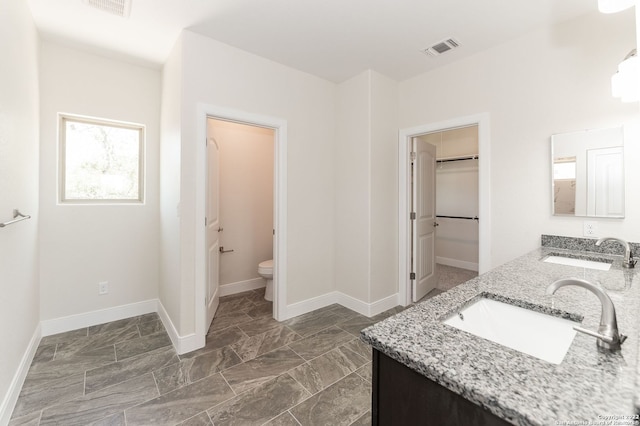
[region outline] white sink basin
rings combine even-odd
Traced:
[[[555,364],[561,363],[577,332],[572,328],[580,323],[549,315],[486,298],[480,298],[441,322],[477,336]]]
[[[609,270],[612,264],[598,261],[572,258],[554,255],[550,255],[543,259],[544,262],[559,264],[570,266],[574,266],[605,271]]]

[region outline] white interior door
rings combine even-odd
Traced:
[[[221,229],[219,217],[219,148],[214,138],[207,138],[207,168],[206,191],[206,221],[205,225],[206,231],[206,292],[207,330],[212,321],[219,303],[219,260],[220,254],[219,233]]]
[[[414,273],[412,282],[413,294],[413,302],[417,302],[436,286],[435,261],[435,231],[436,227],[435,202],[436,187],[435,182],[436,158],[436,146],[413,137],[412,143],[413,147],[412,164],[412,218],[412,264]]]

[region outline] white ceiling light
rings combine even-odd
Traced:
[[[640,59],[637,55],[637,50],[633,49],[618,66],[618,71],[611,77],[612,95],[617,98],[621,98],[621,102],[634,102],[640,100]]]
[[[615,13],[626,9],[631,7],[635,5],[635,0],[598,0],[598,8],[600,12],[605,13]]]
[[[83,0],[84,3],[90,6],[99,10],[123,17],[128,18],[130,14],[131,8],[131,0]]]

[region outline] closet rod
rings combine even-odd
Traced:
[[[474,160],[478,159],[480,157],[477,155],[473,155],[471,156],[466,156],[449,158],[437,159],[435,163],[453,162],[457,161]]]
[[[455,219],[472,220],[479,221],[479,220],[478,216],[473,217],[457,216],[438,215],[435,216],[438,218],[448,218]]]

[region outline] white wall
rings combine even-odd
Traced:
[[[171,318],[182,336],[195,331],[195,267],[196,251],[194,235],[202,229],[196,219],[200,214],[196,209],[197,198],[195,192],[197,163],[204,160],[197,157],[197,109],[199,103],[277,118],[287,121],[288,180],[287,185],[288,206],[287,275],[287,303],[291,304],[328,293],[333,289],[333,235],[329,230],[333,229],[333,155],[335,84],[239,50],[211,39],[184,30],[180,40],[182,52],[181,138],[180,215],[180,240],[170,239],[180,245],[180,259],[162,259],[175,264],[167,268],[181,270],[180,282],[166,282],[165,292],[180,292],[180,318]],[[167,216],[166,221],[175,221]]]
[[[371,193],[371,243],[370,247],[371,263],[371,285],[369,302],[373,303],[393,295],[398,292],[398,243],[397,226],[398,216],[397,201],[398,179],[397,160],[398,150],[397,146],[398,132],[398,82],[372,70],[371,75]]]
[[[32,218],[0,229],[0,342],[0,424],[7,423],[22,382],[19,376],[21,364],[28,351],[32,337],[38,344],[39,301],[37,263],[38,241],[38,158],[38,116],[39,112],[38,87],[38,37],[26,2],[19,0],[0,1],[0,54],[3,64],[0,68],[0,223],[12,219],[13,209],[17,208],[25,214],[31,214]],[[22,367],[29,368],[27,358]]]
[[[48,42],[43,42],[41,52],[40,75],[41,90],[40,131],[40,268],[41,320],[48,320],[158,298],[159,196],[158,186],[160,78],[159,71],[85,53]],[[139,123],[146,125],[145,201],[144,205],[61,205],[57,203],[57,171],[58,116],[61,112]],[[98,295],[98,283],[102,281],[109,281],[109,294]]]
[[[181,158],[181,128],[182,50],[181,37],[176,43],[163,67],[162,76],[160,161],[160,207],[159,211],[160,221],[160,250],[159,257],[160,263],[159,296],[161,304],[179,332],[182,295],[180,281],[180,194],[181,174],[180,170]]]
[[[334,161],[335,220],[334,236],[335,290],[362,301],[369,302],[370,261],[369,254],[370,234],[370,161],[371,157],[370,140],[370,72],[366,71],[338,85],[338,101],[336,111],[336,147]]]
[[[220,286],[257,279],[262,282],[257,270],[260,262],[273,258],[273,201],[274,143],[275,131],[270,129],[219,120],[209,119],[208,124],[208,136],[213,137],[219,147],[220,169],[219,192],[220,226],[224,229],[220,234],[220,245],[226,250],[234,250],[220,255]]]
[[[397,184],[398,180],[397,163],[397,83],[374,71],[368,70],[338,85],[338,105],[336,109],[336,120],[337,126],[335,160],[335,256],[336,269],[335,280],[336,290],[361,302],[372,304],[397,293],[398,244],[397,239]]]
[[[578,237],[582,236],[582,219],[551,217],[550,185],[550,138],[552,134],[589,128],[610,127],[636,121],[638,117],[638,104],[624,104],[610,96],[610,78],[617,65],[636,43],[634,10],[604,16],[596,12],[551,28],[537,31],[505,44],[400,83],[400,129],[488,111],[491,118],[491,190],[492,196],[491,267],[499,265],[539,246],[540,234],[545,233]],[[620,236],[632,241],[640,241],[640,229],[634,219],[640,216],[640,195],[627,191],[627,220],[599,220],[600,233]],[[635,143],[630,140],[626,154],[627,165],[640,160]],[[640,182],[640,169],[627,166],[627,182]]]

